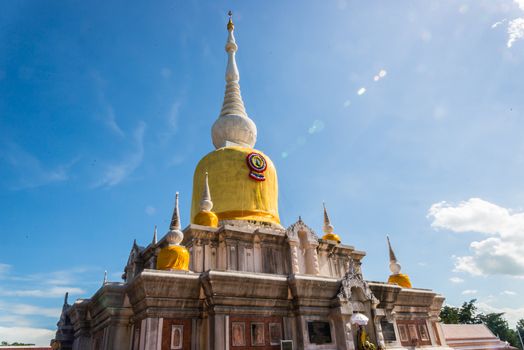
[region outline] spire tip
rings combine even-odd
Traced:
[[[234,29],[234,24],[232,20],[232,16],[233,14],[231,10],[229,10],[228,14],[229,18],[227,26],[227,30],[229,31],[233,31]]]

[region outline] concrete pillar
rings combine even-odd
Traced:
[[[147,318],[141,321],[141,329],[140,350],[157,350],[161,349],[163,318]],[[119,343],[115,343],[116,347],[112,347],[112,349],[120,348]]]
[[[218,249],[217,263],[219,271],[220,270],[226,270],[227,268],[227,252],[226,245],[223,239],[219,238],[220,239]]]
[[[291,270],[293,274],[297,274],[300,273],[299,265],[298,248],[298,242],[290,241],[289,242],[290,249],[291,255]]]
[[[262,258],[260,241],[257,235],[254,238],[253,249],[254,267],[254,271],[257,272],[262,272]]]
[[[73,350],[91,350],[92,348],[92,344],[91,337],[88,332],[87,334],[82,334],[78,336],[75,336],[75,338],[73,342]]]
[[[229,350],[229,316],[221,314],[217,314],[213,316],[214,320],[214,344],[211,348],[215,350]]]
[[[298,339],[299,335],[297,331],[297,322],[296,317],[283,317],[283,336],[285,340],[292,340],[294,348],[297,349]]]

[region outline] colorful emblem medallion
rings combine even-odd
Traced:
[[[253,179],[257,181],[264,181],[265,177],[263,174],[267,167],[266,159],[259,153],[253,152],[249,154],[246,159],[247,163],[250,170],[249,176]]]

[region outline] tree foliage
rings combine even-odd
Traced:
[[[496,335],[502,340],[508,342],[513,346],[524,350],[519,340],[517,331],[510,328],[506,319],[503,317],[504,313],[491,313],[485,314],[481,313],[477,313],[476,299],[473,299],[468,302],[464,302],[461,307],[446,306],[442,307],[440,314],[441,321],[446,324],[484,324]],[[517,324],[517,329],[522,329],[521,333],[524,337],[524,319],[520,319]]]

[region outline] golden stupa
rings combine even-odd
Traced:
[[[189,269],[190,255],[188,250],[180,244],[184,236],[180,224],[180,217],[178,203],[178,193],[176,193],[175,206],[171,222],[170,229],[161,243],[162,248],[160,250],[157,256],[156,267],[159,270],[179,270],[188,271]]]
[[[341,244],[341,240],[340,236],[335,233],[334,232],[334,228],[330,221],[325,204],[326,203],[323,204],[324,210],[324,223],[323,230],[324,234],[322,238],[323,240],[327,240],[334,241]]]
[[[239,74],[235,58],[235,54],[238,48],[234,36],[234,26],[230,18],[227,28],[229,33],[225,49],[228,55],[228,61],[226,73],[226,88],[224,100],[220,115],[212,127],[212,139],[216,149],[202,158],[196,167],[193,180],[193,191],[191,213],[191,224],[201,224],[207,222],[207,215],[202,214],[200,203],[200,191],[205,185],[205,174],[209,173],[209,188],[213,196],[213,211],[219,221],[230,220],[247,220],[281,225],[278,213],[278,184],[276,170],[270,158],[263,153],[253,148],[256,142],[257,131],[255,123],[248,117],[240,93]]]
[[[388,283],[397,285],[404,288],[412,288],[412,284],[408,275],[400,273],[401,269],[401,265],[398,263],[397,259],[393,250],[388,235],[387,240],[389,252],[390,262],[390,269],[392,273],[388,279]]]

